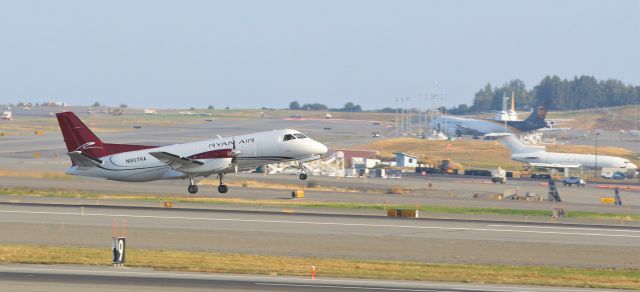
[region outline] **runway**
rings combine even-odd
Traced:
[[[451,292],[478,291],[504,292],[508,291],[521,292],[552,292],[612,291],[614,290],[520,286],[452,283],[399,281],[307,278],[293,277],[231,275],[165,272],[137,269],[118,269],[98,267],[17,265],[0,266],[0,283],[5,291],[67,291],[71,292],[80,291],[112,291],[116,290],[131,291],[177,291],[254,291],[346,291],[350,290],[361,291],[419,291],[430,292],[434,291]]]
[[[546,187],[537,182],[522,181],[515,185],[506,185],[482,184],[483,179],[467,179],[466,183],[453,178],[435,178],[431,180],[433,188],[425,190],[425,180],[420,178],[404,178],[400,180],[369,179],[365,180],[356,178],[341,179],[311,176],[321,186],[333,186],[347,188],[363,188],[363,191],[339,192],[316,191],[306,188],[305,193],[306,200],[325,202],[346,202],[371,204],[428,205],[441,205],[467,207],[478,207],[551,210],[553,204],[549,202],[519,201],[490,199],[486,197],[473,198],[473,193],[490,193],[497,194],[508,188],[518,188],[520,193],[531,191],[544,194]],[[78,177],[73,177],[68,180],[19,177],[0,177],[0,186],[10,188],[61,189],[103,194],[147,194],[163,196],[190,196],[186,191],[187,182],[180,180],[151,182],[147,183],[130,183]],[[600,204],[599,199],[605,192],[610,194],[611,190],[599,190],[594,187],[576,188],[566,188],[559,189],[564,201],[563,206],[566,210],[631,214],[640,213],[640,196],[637,191],[622,191],[623,200],[631,205],[617,206]],[[218,193],[215,186],[201,185],[198,196],[266,200],[280,200],[290,197],[291,189],[268,189],[237,187],[230,187],[229,193],[222,195]],[[245,180],[252,180],[292,185],[296,188],[305,188],[306,182],[298,180],[294,175],[231,174],[224,177],[227,182]],[[417,188],[410,195],[379,193],[398,185],[409,188]],[[376,189],[378,193],[366,191]]]
[[[348,258],[352,259],[460,263],[478,263],[528,265],[552,265],[582,267],[640,268],[640,228],[628,227],[600,227],[596,226],[508,223],[456,220],[438,220],[406,219],[382,217],[249,211],[160,209],[156,208],[110,208],[66,206],[9,205],[3,203],[0,207],[0,228],[11,235],[3,242],[54,245],[104,246],[109,244],[113,222],[126,220],[128,245],[133,248],[150,248],[245,253],[305,257]]]

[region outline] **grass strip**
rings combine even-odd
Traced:
[[[633,269],[593,269],[550,267],[488,265],[472,264],[435,264],[412,262],[351,260],[339,259],[272,256],[206,252],[190,252],[186,251],[127,249],[127,266],[134,267],[154,268],[159,270],[220,273],[271,275],[310,276],[310,265],[315,265],[318,277],[344,277],[351,278],[479,283],[597,288],[640,289],[640,271]],[[0,246],[0,263],[45,264],[68,264],[105,266],[110,264],[111,251],[107,248],[69,247],[5,244]]]
[[[21,196],[75,198],[102,200],[130,200],[160,202],[170,201],[178,203],[199,203],[223,205],[263,206],[272,207],[295,208],[315,208],[353,210],[372,210],[401,209],[414,210],[416,205],[392,205],[365,203],[339,202],[326,202],[306,200],[270,199],[253,199],[187,196],[167,196],[136,194],[105,194],[68,190],[45,190],[26,188],[0,188],[0,195]],[[497,215],[512,216],[539,216],[550,217],[552,212],[548,210],[513,209],[505,208],[495,208],[465,207],[438,205],[422,205],[417,208],[422,212],[457,214]],[[622,221],[640,221],[640,214],[611,213],[582,211],[568,211],[566,217],[584,219],[602,219]]]

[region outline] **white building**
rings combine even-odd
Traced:
[[[405,153],[394,153],[396,156],[396,165],[399,167],[417,167],[418,165],[418,157],[416,156]]]

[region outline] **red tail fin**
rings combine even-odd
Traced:
[[[155,148],[155,146],[137,145],[103,143],[73,112],[64,112],[56,114],[63,137],[69,152],[76,151],[82,152],[94,158],[98,158],[113,154],[144,149]]]
[[[102,157],[109,154],[104,144],[73,112],[63,112],[56,114],[63,137],[69,152],[76,151],[80,151],[93,157]]]

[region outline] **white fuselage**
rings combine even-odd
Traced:
[[[582,167],[594,169],[595,168],[608,168],[635,169],[638,167],[625,158],[602,155],[597,155],[567,153],[547,152],[542,150],[538,151],[525,153],[519,153],[511,155],[511,159],[521,162],[533,164],[545,164],[550,165],[554,164],[561,165],[578,165]]]
[[[288,134],[300,133],[294,130],[276,130],[243,135],[214,139],[182,144],[178,144],[109,155],[98,158],[104,162],[99,167],[85,167],[73,166],[66,170],[68,174],[103,178],[111,180],[137,182],[201,176],[207,176],[213,174],[234,172],[237,166],[237,170],[249,170],[265,164],[304,159],[316,155],[324,154],[327,150],[326,146],[308,137],[284,141],[283,137]],[[166,163],[149,154],[153,152],[166,152],[182,157],[187,157],[201,153],[215,150],[234,149],[234,140],[237,153],[235,166],[231,164],[231,158],[198,159],[205,163],[203,167],[204,171],[200,171],[196,168],[188,173],[176,170]],[[206,171],[205,167],[215,163],[214,171]]]
[[[508,126],[505,128],[504,122],[492,120],[455,117],[453,116],[442,116],[433,120],[434,126],[438,128],[447,135],[455,135],[458,130],[462,134],[477,135],[481,135],[489,133],[497,133],[504,132],[513,133],[519,132]]]

